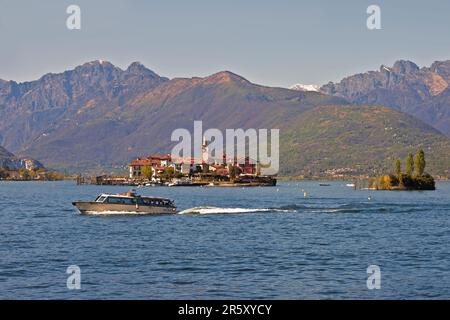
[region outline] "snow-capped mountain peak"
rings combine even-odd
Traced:
[[[308,85],[302,84],[296,84],[288,88],[292,90],[303,91],[311,91],[318,92],[320,88],[320,86],[319,85],[307,84]]]

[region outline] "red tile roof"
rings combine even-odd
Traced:
[[[164,155],[154,154],[156,155],[152,155],[147,158],[161,160],[170,160],[171,158],[171,156],[169,155]]]
[[[146,158],[142,159],[138,159],[134,160],[129,164],[132,166],[150,166],[152,165],[152,161],[150,159]]]
[[[161,160],[160,160],[153,158],[139,158],[135,160],[134,160],[129,164],[132,166],[152,166],[159,165],[161,164]]]

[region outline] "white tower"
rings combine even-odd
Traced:
[[[208,163],[209,157],[209,149],[208,147],[209,143],[204,136],[202,146],[202,159],[204,163]]]

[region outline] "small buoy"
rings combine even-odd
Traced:
[[[371,199],[370,195],[368,198],[369,202]]]
[[[279,188],[277,188],[277,192],[279,192]]]
[[[304,197],[307,197],[307,192],[304,192]]]

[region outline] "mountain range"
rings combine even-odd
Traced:
[[[364,100],[353,99],[359,94],[350,94],[342,83],[323,86],[320,92],[301,91],[257,85],[232,72],[224,71],[205,77],[179,78],[170,79],[160,76],[136,61],[124,70],[106,61],[93,61],[62,73],[45,75],[39,80],[21,83],[0,80],[0,145],[21,156],[39,159],[48,167],[74,172],[103,170],[125,164],[133,158],[156,152],[168,153],[173,145],[169,138],[173,130],[179,128],[192,130],[193,120],[203,120],[203,128],[279,128],[281,136],[281,174],[316,174],[335,169],[357,167],[360,171],[376,169],[385,165],[386,157],[402,156],[421,147],[428,150],[429,172],[436,174],[448,174],[450,139],[431,126],[409,115],[406,109],[398,105],[387,108],[380,106],[362,106]],[[441,128],[446,123],[444,112],[425,119],[429,124],[435,119],[435,126]],[[447,90],[435,84],[431,90],[437,97]],[[361,88],[351,81],[353,90],[371,87],[361,80]],[[436,102],[435,110],[449,110]],[[428,107],[417,105],[416,111]]]
[[[382,65],[378,71],[371,71],[347,77],[337,83],[330,82],[320,88],[320,92],[344,98],[353,104],[372,105],[381,105],[396,109],[419,118],[450,137],[450,60],[434,62],[430,67],[419,68],[413,61],[399,60],[391,67]]]

